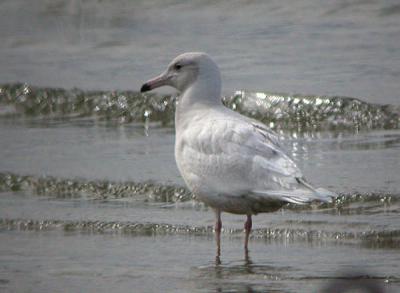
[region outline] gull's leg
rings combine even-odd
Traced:
[[[249,214],[248,216],[247,214],[247,219],[244,225],[245,233],[245,242],[244,247],[247,252],[248,249],[248,244],[249,236],[251,232],[252,226],[252,221],[251,214]]]
[[[221,215],[221,211],[216,209],[215,211],[216,217],[215,232],[215,236],[217,247],[217,256],[220,256],[220,238],[222,226]]]

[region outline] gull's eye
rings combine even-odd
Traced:
[[[177,71],[180,71],[182,67],[182,65],[178,63],[174,65],[174,69]]]

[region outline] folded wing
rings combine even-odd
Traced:
[[[316,189],[306,182],[301,172],[292,159],[286,154],[275,133],[256,121],[240,119],[213,119],[207,123],[191,129],[191,140],[187,139],[186,157],[191,161],[187,169],[200,183],[208,188],[207,192],[235,196],[251,196],[300,204],[315,200],[329,202],[334,194],[326,190]],[[209,166],[213,166],[211,170]]]

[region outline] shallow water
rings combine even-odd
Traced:
[[[224,238],[224,252],[220,261],[214,259],[209,248],[212,236],[167,235],[163,236],[141,235],[130,237],[123,237],[106,234],[85,234],[70,232],[30,232],[20,233],[12,231],[0,234],[1,240],[4,246],[10,247],[7,251],[8,256],[2,259],[7,262],[7,270],[2,276],[2,287],[14,291],[23,292],[30,288],[37,292],[98,292],[99,288],[103,292],[259,292],[312,292],[332,282],[347,281],[340,274],[340,270],[349,271],[362,265],[362,272],[356,273],[354,278],[362,281],[381,283],[384,288],[393,288],[393,293],[398,287],[399,278],[392,275],[398,266],[397,251],[364,248],[348,245],[313,245],[312,249],[308,243],[292,243],[268,242],[261,240],[252,241],[252,250],[248,258],[238,253],[242,247],[238,241]],[[34,253],[26,254],[27,244]],[[384,267],[378,267],[382,262],[386,263]],[[162,252],[163,257],[159,257],[158,252]]]
[[[250,253],[246,257],[242,247],[243,235],[242,231],[243,217],[223,214],[222,256],[216,260],[213,227],[214,216],[211,210],[196,202],[185,188],[176,168],[173,157],[173,129],[150,123],[147,129],[141,124],[113,124],[93,118],[52,119],[3,117],[0,129],[1,166],[0,179],[0,228],[1,288],[6,292],[26,292],[33,288],[35,292],[104,291],[126,292],[132,288],[137,292],[173,291],[178,292],[262,292],[266,290],[277,292],[303,292],[318,291],[332,283],[371,282],[394,292],[399,289],[400,278],[398,249],[400,245],[399,204],[400,132],[396,130],[380,130],[351,133],[322,132],[310,137],[309,133],[297,134],[289,132],[284,141],[290,152],[312,182],[339,192],[341,196],[335,204],[305,208],[290,206],[276,213],[255,216]]]
[[[346,286],[374,287],[377,292],[400,292],[400,114],[399,91],[400,9],[396,1],[359,1],[352,3],[334,1],[324,5],[316,1],[276,2],[221,1],[215,4],[198,1],[119,1],[112,4],[101,1],[41,1],[29,6],[22,0],[0,2],[0,213],[0,292],[338,292]],[[141,94],[135,91],[144,80],[158,73],[175,54],[193,49],[209,51],[220,64],[225,83],[223,101],[227,107],[263,122],[278,133],[289,153],[312,184],[333,190],[341,196],[333,203],[303,207],[288,205],[278,212],[254,216],[249,254],[243,251],[243,216],[223,214],[222,253],[217,258],[213,233],[214,217],[213,211],[197,201],[186,188],[174,162],[174,115],[175,95]]]

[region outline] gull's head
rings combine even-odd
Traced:
[[[221,79],[218,67],[211,57],[205,53],[197,52],[188,52],[180,55],[173,59],[164,72],[158,76],[144,83],[141,88],[141,92],[145,92],[166,85],[171,86],[182,92],[183,92],[197,82],[202,82],[206,84],[206,86],[212,86],[220,88]]]

